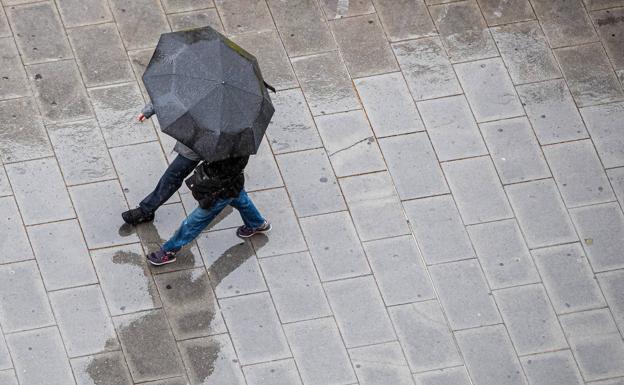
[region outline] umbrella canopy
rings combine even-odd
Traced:
[[[256,153],[274,111],[271,101],[255,57],[210,27],[163,34],[143,75],[143,82],[154,106],[162,131],[189,147],[207,161],[221,160],[230,157],[251,155]]]

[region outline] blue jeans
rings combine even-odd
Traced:
[[[162,176],[153,192],[148,195],[139,205],[144,211],[153,212],[170,198],[181,186],[184,180],[195,168],[199,163],[199,161],[190,160],[179,154],[171,163]]]
[[[265,220],[259,212],[249,197],[245,190],[241,190],[239,196],[235,198],[220,198],[215,201],[209,211],[198,206],[182,223],[172,238],[167,241],[162,247],[166,251],[176,251],[196,238],[227,205],[230,205],[238,210],[245,225],[251,228],[255,229],[260,227],[264,224]]]

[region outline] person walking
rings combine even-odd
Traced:
[[[271,225],[260,213],[244,189],[244,169],[248,162],[249,156],[241,156],[210,162],[203,161],[195,170],[192,176],[185,181],[199,205],[181,224],[172,237],[163,244],[160,249],[148,255],[148,261],[153,265],[158,266],[168,264],[176,261],[176,252],[196,238],[228,204],[238,210],[244,224],[237,229],[237,235],[242,238],[248,238],[258,233],[264,233],[271,230]]]
[[[179,154],[167,168],[152,192],[140,202],[138,207],[129,210],[122,213],[122,219],[127,223],[131,225],[137,225],[141,223],[153,221],[155,215],[155,211],[169,199],[181,186],[184,180],[197,166],[201,162],[202,158],[178,140],[173,150]],[[142,122],[150,118],[156,113],[152,104],[150,101],[143,109],[137,120]]]

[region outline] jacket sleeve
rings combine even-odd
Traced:
[[[150,102],[146,104],[142,111],[142,114],[148,119],[155,114],[155,111],[152,102]]]

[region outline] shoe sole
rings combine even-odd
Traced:
[[[244,238],[242,239],[250,238],[255,235],[261,233],[267,233],[271,231],[272,229],[272,225],[268,225],[270,226],[266,229],[253,231],[255,232],[249,235],[242,235],[238,233],[238,230],[237,233],[236,233],[239,238]]]
[[[175,262],[178,259],[168,260],[170,261],[160,263],[154,262],[148,259],[148,262],[153,265],[156,266],[161,266]]]

